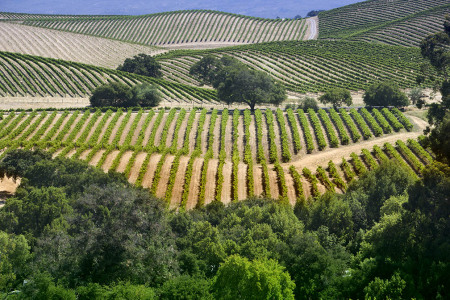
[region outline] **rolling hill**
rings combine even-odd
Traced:
[[[328,191],[345,192],[348,184],[387,159],[396,160],[416,176],[434,158],[415,141],[426,125],[418,118],[405,116],[398,109],[350,109],[309,111],[272,108],[257,109],[253,115],[248,109],[230,109],[218,105],[215,91],[209,88],[198,88],[199,82],[189,74],[190,67],[205,55],[232,56],[253,68],[267,72],[294,93],[318,93],[333,87],[361,90],[378,81],[389,80],[404,88],[414,87],[423,59],[417,46],[422,36],[440,29],[443,17],[449,8],[448,0],[373,0],[321,13],[319,17],[320,40],[306,40],[316,38],[317,18],[294,20],[269,20],[206,10],[183,11],[137,16],[77,16],[0,13],[0,50],[7,50],[0,53],[0,97],[88,97],[95,88],[103,83],[117,81],[130,85],[146,81],[158,86],[165,98],[161,106],[170,108],[106,111],[92,109],[69,111],[0,112],[0,157],[13,148],[44,148],[54,155],[82,159],[104,170],[123,172],[130,182],[148,189],[175,209],[188,209],[217,200],[226,203],[255,196],[265,196],[277,199],[288,199],[292,204],[311,195],[315,196]],[[139,52],[154,54],[163,67],[164,79],[155,79],[109,69]]]
[[[406,35],[417,35],[414,20],[410,19],[420,18],[416,22],[422,17],[430,13],[441,15],[442,10],[446,10],[449,4],[448,0],[369,0],[327,11],[319,13],[319,38],[324,39],[329,39],[344,38],[367,31],[379,29],[385,31],[388,35],[392,33],[389,30],[392,25],[394,27],[393,31],[398,33],[398,26],[402,27]],[[436,26],[442,25],[441,18],[435,18],[436,23],[425,22],[419,26],[426,29],[420,36],[424,37],[428,33],[433,31]],[[402,26],[401,22],[405,22]],[[422,28],[419,32],[423,31]]]
[[[14,52],[19,53],[65,60],[94,65],[107,68],[116,68],[127,58],[142,53],[153,55],[167,51],[159,48],[128,43],[90,36],[41,28],[26,26],[19,24],[7,22],[0,22],[0,51]]]
[[[163,70],[166,79],[176,82],[191,84],[199,84],[189,73],[189,68],[202,57],[207,54],[213,54],[217,56],[229,55],[238,59],[253,68],[265,71],[284,84],[290,91],[303,93],[308,92],[322,92],[334,86],[355,90],[364,89],[375,81],[388,80],[396,82],[403,88],[413,87],[417,84],[415,80],[423,61],[419,49],[382,45],[376,45],[363,42],[333,41],[307,41],[303,42],[277,42],[262,44],[237,46],[211,50],[195,50],[175,51],[160,55],[157,58],[163,66]]]
[[[146,45],[169,46],[176,46],[193,43],[213,46],[218,44],[223,46],[227,44],[241,44],[288,40],[300,40],[308,38],[307,34],[309,23],[305,19],[295,20],[269,19],[257,18],[214,11],[198,10],[191,11],[180,11],[138,16],[70,16],[66,18],[59,16],[55,17],[43,15],[39,16],[34,15],[29,17],[22,15],[14,18],[8,14],[4,15],[4,20],[18,22],[27,25],[78,33]]]
[[[400,45],[409,47],[414,46],[420,46],[421,41],[427,36],[442,30],[446,15],[450,14],[450,4],[441,6],[405,17],[380,26],[376,26],[368,30],[353,34],[348,37],[349,40],[354,40],[372,42],[379,42],[394,45]]]
[[[215,97],[214,91],[142,76],[120,71],[102,68],[73,62],[7,52],[0,52],[0,96],[35,96],[40,97],[51,96],[88,97],[97,86],[107,82],[117,81],[130,85],[140,82],[149,82],[155,84],[161,91],[166,101],[178,103],[189,102],[200,103],[214,101]]]
[[[287,199],[293,203],[305,196],[318,195],[327,191],[345,191],[348,183],[389,158],[397,160],[414,174],[420,174],[421,169],[432,160],[432,156],[413,140],[421,133],[421,123],[414,119],[410,120],[397,110],[353,110],[306,112],[301,111],[258,110],[252,115],[249,110],[217,110],[197,109],[189,110],[173,108],[169,110],[161,109],[145,111],[119,110],[102,113],[100,109],[96,110],[24,112],[0,112],[0,158],[12,149],[40,147],[58,156],[70,157],[84,160],[106,171],[117,171],[125,174],[130,182],[149,189],[155,195],[163,199],[174,209],[190,209],[216,200],[227,203],[249,197],[263,195],[275,199]]]

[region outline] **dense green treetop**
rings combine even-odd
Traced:
[[[438,103],[434,103],[429,106],[428,117],[429,124],[435,126],[432,128],[428,128],[425,132],[428,136],[425,143],[430,146],[437,155],[437,158],[445,163],[450,163],[450,141],[449,137],[450,127],[450,80],[448,72],[450,65],[450,16],[447,16],[444,26],[444,31],[429,36],[422,42],[421,47],[422,54],[431,64],[437,72],[438,76],[435,78],[427,72],[424,74],[434,79],[436,88],[440,90],[442,97],[442,101]]]
[[[158,105],[162,98],[160,93],[157,88],[148,83],[138,84],[130,88],[128,85],[117,82],[112,82],[100,86],[96,88],[90,98],[91,106],[96,107],[108,106],[117,107],[134,107],[138,106],[145,107],[154,107]]]
[[[394,83],[385,81],[387,82],[375,83],[368,88],[365,92],[363,99],[364,103],[368,106],[397,106],[395,107],[405,106],[409,105],[409,100],[405,93],[400,90],[398,86]]]
[[[215,278],[212,288],[215,298],[227,300],[240,299],[294,299],[293,291],[295,284],[291,279],[288,273],[274,260],[260,260],[250,261],[237,255],[233,255],[226,259],[219,269]]]
[[[141,53],[141,54],[136,55],[132,58],[125,59],[124,63],[117,68],[119,70],[140,75],[151,77],[155,77],[157,78],[162,77],[161,66],[152,56]]]
[[[219,99],[227,104],[240,103],[244,103],[249,105],[252,111],[254,110],[256,105],[264,103],[278,105],[282,103],[286,98],[286,90],[280,83],[276,82],[265,72],[249,69],[249,67],[235,59],[228,56],[224,56],[219,59],[211,55],[207,55],[191,67],[190,73],[196,77],[203,83],[207,82],[217,89]]]
[[[79,161],[62,158],[53,159],[42,151],[13,150],[0,161],[0,170],[23,179],[16,193],[0,210],[0,293],[19,289],[21,293],[8,296],[14,299],[55,299],[191,299],[244,298],[256,292],[259,298],[332,299],[341,298],[362,299],[366,297],[401,298],[448,298],[450,212],[449,199],[450,173],[448,165],[438,163],[425,167],[422,179],[417,181],[399,165],[389,161],[350,185],[347,194],[341,195],[332,193],[299,202],[295,208],[269,199],[251,199],[225,205],[219,201],[188,212],[169,213],[165,204],[142,189],[131,186],[124,177],[114,173],[106,174]]]
[[[351,92],[347,90],[342,88],[334,88],[324,92],[326,93],[319,98],[319,99],[321,103],[326,104],[332,104],[335,109],[339,107],[344,105],[348,106],[352,105],[352,98],[350,93]]]

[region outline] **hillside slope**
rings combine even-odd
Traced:
[[[33,27],[12,23],[4,22],[0,22],[0,51],[5,51],[66,60],[99,66],[109,68],[117,68],[118,65],[123,63],[126,58],[142,53],[153,55],[166,51],[158,48],[128,43],[90,36],[85,35]]]
[[[5,150],[39,147],[45,149],[58,156],[82,159],[104,170],[124,173],[131,183],[148,188],[154,194],[167,202],[171,208],[192,208],[217,200],[225,203],[261,195],[271,198],[287,198],[294,204],[297,197],[337,190],[345,191],[346,183],[390,157],[418,174],[423,166],[432,160],[431,156],[415,141],[404,142],[421,134],[421,127],[415,126],[398,111],[385,109],[381,111],[353,110],[349,114],[343,110],[339,113],[320,111],[306,114],[302,111],[258,110],[253,115],[249,111],[188,110],[175,108],[168,111],[164,109],[134,112],[120,109],[116,112],[110,110],[104,113],[99,110],[52,112],[17,112],[4,113],[0,122],[0,158],[5,154]],[[351,140],[344,127],[343,122],[353,128]],[[304,168],[310,168],[310,175],[301,176],[297,173],[307,174]],[[384,123],[385,132],[375,131]],[[333,145],[332,135],[336,141]],[[385,117],[391,116],[387,122]]]
[[[78,63],[7,52],[0,52],[0,96],[54,96],[85,97],[89,96],[96,87],[104,83],[117,81],[130,85],[146,81],[157,85],[162,93],[166,101],[179,103],[186,101],[199,103],[213,101],[215,94],[213,91],[185,85],[119,71],[102,68]]]
[[[420,46],[421,41],[427,36],[442,30],[446,15],[450,14],[450,4],[442,6],[412,15],[406,17],[381,26],[377,26],[372,29],[358,33],[349,36],[348,39],[353,40],[372,42],[380,42],[393,45],[412,46]]]
[[[153,45],[164,46],[194,43],[214,45],[216,43],[243,44],[287,40],[301,40],[306,38],[305,34],[309,23],[302,19],[298,20],[264,19],[214,11],[198,10],[180,11],[138,16],[95,16],[83,17],[73,16],[65,18],[44,16],[36,18],[16,18],[15,21],[28,25],[74,32],[146,45]]]
[[[416,86],[415,79],[423,61],[419,49],[384,45],[376,45],[363,42],[333,41],[309,41],[305,42],[276,42],[263,44],[238,46],[212,50],[182,51],[169,52],[156,57],[163,66],[163,72],[167,80],[195,85],[199,83],[189,74],[189,69],[194,63],[207,54],[211,53],[217,56],[228,55],[235,57],[252,68],[265,71],[278,80],[284,83],[288,90],[295,92],[320,92],[336,86],[354,90],[364,89],[374,82],[382,80],[389,80],[397,83],[404,88]]]
[[[437,7],[450,4],[448,0],[370,0],[322,12],[319,15],[319,38],[344,38],[348,36],[364,30],[368,30],[376,26],[381,26],[388,22],[396,21],[406,17],[433,9]],[[408,31],[415,31],[415,27],[408,27]]]

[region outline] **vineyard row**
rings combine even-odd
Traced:
[[[113,39],[147,45],[167,46],[172,44],[208,42],[255,43],[288,40],[302,40],[306,33],[307,23],[304,19],[296,20],[266,19],[254,18],[212,11],[200,11],[186,11],[130,17],[110,18],[106,17],[70,18],[65,19],[57,18],[41,18],[24,20],[22,24],[40,27],[84,34]]]
[[[0,52],[0,96],[56,96],[84,97],[89,96],[96,87],[108,82],[121,82],[131,86],[138,83],[147,82],[154,84],[159,88],[165,100],[176,103],[191,102],[199,104],[206,102],[216,103],[214,91],[181,84],[120,71],[102,68],[94,66],[71,62],[21,54],[5,52]]]

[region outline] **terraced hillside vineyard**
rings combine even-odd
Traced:
[[[165,100],[169,103],[180,103],[187,102],[200,104],[204,102],[216,103],[214,91],[148,77],[140,76],[135,74],[88,65],[77,63],[34,56],[5,52],[0,52],[0,96],[25,96],[29,95],[34,96],[58,96],[85,97],[89,96],[96,87],[107,82],[122,82],[130,86],[137,83],[144,82],[149,82],[156,85],[162,93]]]
[[[19,147],[29,149],[38,147],[48,150],[56,156],[65,156],[84,160],[106,171],[112,170],[124,173],[132,183],[148,188],[159,197],[163,198],[172,208],[187,209],[206,204],[216,199],[226,203],[256,195],[264,195],[274,198],[287,199],[292,203],[304,197],[321,193],[328,189],[345,191],[348,182],[370,170],[386,158],[394,158],[416,174],[433,158],[413,139],[421,133],[413,130],[411,121],[397,110],[367,111],[352,111],[349,116],[344,110],[339,112],[319,110],[317,114],[310,110],[306,115],[304,111],[258,110],[252,115],[249,110],[222,111],[201,109],[188,111],[184,109],[137,111],[118,110],[103,113],[99,110],[47,112],[12,112],[3,114],[0,124],[0,147],[3,151],[1,155]],[[377,126],[389,128],[388,132],[396,132],[392,129],[401,126],[400,131],[383,137],[383,132],[376,133]],[[368,136],[363,133],[363,128],[370,128]],[[349,139],[349,135],[367,137]],[[381,120],[389,120],[383,125]]]
[[[448,6],[448,0],[374,0],[370,1],[364,1],[319,13],[319,38],[329,38],[333,39],[340,38],[344,38],[352,34],[378,27],[389,25],[390,22],[401,21],[410,17],[409,15],[426,13],[429,10],[438,9],[436,10],[444,9],[444,6]],[[412,27],[407,31],[413,31],[417,29]]]
[[[238,44],[288,40],[301,40],[307,38],[306,34],[309,23],[302,19],[297,20],[289,19],[267,19],[238,15],[216,11],[200,10],[191,10],[187,11],[179,11],[138,16],[83,16],[79,17],[71,16],[65,19],[60,17],[54,18],[50,16],[40,16],[36,18],[26,18],[16,21],[27,25],[67,31],[147,45],[153,45],[166,46],[195,43],[231,43]]]
[[[254,69],[265,71],[284,84],[288,90],[296,92],[317,92],[324,91],[332,87],[341,87],[353,90],[365,89],[371,84],[377,81],[387,80],[395,82],[404,88],[417,86],[416,77],[420,71],[420,67],[423,62],[419,49],[382,45],[377,45],[361,42],[333,41],[308,41],[306,42],[281,42],[239,46],[210,50],[179,50],[160,55],[158,59],[163,66],[163,72],[167,80],[189,84],[199,84],[196,80],[189,75],[189,68],[202,57],[208,54],[212,54],[216,56],[229,55],[236,58]]]
[[[14,52],[18,53],[52,58],[83,63],[108,68],[117,68],[125,59],[141,53],[152,55],[167,51],[159,48],[158,48],[116,41],[90,36],[27,26],[9,22],[0,22],[0,51]]]

